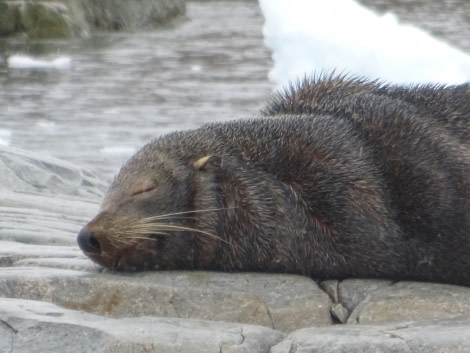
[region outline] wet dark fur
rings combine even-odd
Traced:
[[[464,85],[451,87],[431,86],[398,87],[342,78],[308,80],[274,97],[262,113],[267,117],[206,125],[196,130],[173,133],[149,143],[123,166],[106,195],[100,213],[79,234],[79,244],[92,259],[106,267],[128,270],[159,269],[193,269],[300,273],[317,278],[376,277],[380,278],[426,280],[470,285],[470,86]],[[152,222],[185,226],[202,232],[168,229],[158,236],[149,226],[136,240],[131,238],[136,221],[153,216],[196,210],[202,212],[169,216]]]

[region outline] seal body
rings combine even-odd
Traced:
[[[309,80],[274,96],[259,118],[208,124],[198,129],[170,134],[148,143],[124,165],[107,192],[98,215],[78,235],[79,246],[92,259],[103,266],[119,270],[194,269],[230,271],[261,271],[305,274],[317,279],[359,277],[421,280],[470,285],[470,85],[397,87],[341,77]]]

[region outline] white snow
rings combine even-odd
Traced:
[[[265,19],[263,31],[266,45],[273,51],[274,68],[270,71],[270,79],[280,86],[290,81],[302,78],[306,75],[334,72],[398,83],[418,83],[429,82],[455,84],[470,81],[470,56],[414,26],[401,24],[393,14],[379,15],[351,0],[259,0]]]

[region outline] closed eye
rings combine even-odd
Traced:
[[[134,196],[149,192],[155,190],[155,187],[153,186],[151,187],[150,187],[143,189],[137,191],[131,194],[131,197]]]

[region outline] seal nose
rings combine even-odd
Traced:
[[[98,241],[94,236],[92,232],[91,233],[87,226],[83,227],[79,233],[77,238],[77,242],[81,250],[86,253],[100,253],[101,249],[100,250],[100,245]]]

